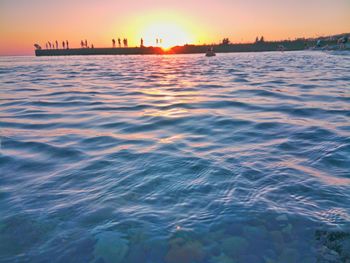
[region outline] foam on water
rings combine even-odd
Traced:
[[[349,247],[350,204],[350,53],[293,52],[222,54],[209,59],[201,55],[64,57],[60,58],[0,57],[0,127],[1,131],[0,172],[0,261],[5,262],[206,262],[316,262],[336,260],[350,260],[350,256],[339,242]]]

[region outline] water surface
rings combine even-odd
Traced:
[[[350,53],[346,52],[275,52],[264,53],[220,54],[214,58],[207,58],[202,55],[61,57],[44,58],[26,57],[0,57],[0,262],[76,262],[217,263],[348,262],[350,246]]]

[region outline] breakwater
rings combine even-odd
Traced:
[[[160,54],[164,53],[162,49],[158,47],[135,47],[131,48],[87,48],[65,49],[47,49],[35,50],[35,56],[62,56],[83,55],[132,55],[155,54]]]
[[[311,44],[311,42],[301,41],[282,41],[278,42],[267,42],[259,43],[239,44],[217,45],[193,45],[175,46],[168,50],[165,50],[159,47],[141,47],[119,48],[88,48],[66,49],[41,49],[35,50],[35,56],[58,56],[81,55],[136,55],[159,54],[189,54],[204,53],[211,47],[213,47],[215,52],[218,53],[245,52],[255,52],[274,51],[278,50],[281,45],[287,50],[290,51],[303,50]]]

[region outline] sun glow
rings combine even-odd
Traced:
[[[144,38],[145,44],[147,46],[159,46],[165,49],[171,48],[172,46],[188,44],[192,43],[193,39],[187,31],[179,25],[173,22],[153,22],[153,23],[145,27],[142,33],[142,37]]]
[[[171,13],[163,11],[164,12],[159,11],[156,13],[145,15],[139,17],[133,21],[133,26],[136,30],[134,35],[138,36],[144,40],[144,46],[158,46],[164,49],[168,49],[174,46],[180,45],[191,44],[196,43],[197,34],[198,30],[194,27],[192,23],[187,20],[182,16],[173,12]]]

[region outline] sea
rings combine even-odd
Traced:
[[[0,262],[127,263],[350,263],[350,51],[302,51],[297,52],[233,53],[207,58],[203,54],[181,55],[34,57],[0,57]]]

